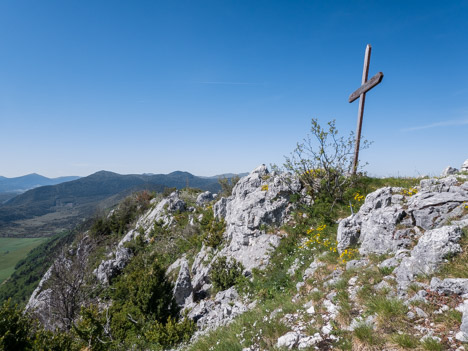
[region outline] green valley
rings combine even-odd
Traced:
[[[21,260],[25,258],[30,251],[48,239],[44,238],[4,238],[0,237],[0,284],[10,276],[14,272],[16,264]]]

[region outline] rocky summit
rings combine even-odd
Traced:
[[[55,260],[32,295],[26,308],[28,314],[37,317],[47,330],[77,331],[77,341],[85,338],[92,349],[112,345],[109,349],[248,350],[399,350],[403,349],[440,350],[466,350],[468,343],[468,159],[459,170],[449,167],[437,178],[373,180],[369,178],[358,180],[349,198],[331,206],[310,190],[298,174],[270,171],[263,164],[238,181],[229,192],[217,194],[190,189],[177,190],[164,197],[139,195],[120,205],[82,235]],[[92,324],[99,336],[95,338],[84,332]]]

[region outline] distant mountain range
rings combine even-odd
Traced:
[[[0,205],[0,236],[22,236],[35,237],[52,235],[65,229],[70,229],[81,221],[87,218],[100,209],[111,207],[124,197],[132,192],[144,189],[161,192],[167,187],[183,188],[187,186],[217,192],[221,189],[216,177],[204,178],[195,176],[187,172],[177,171],[166,175],[162,174],[123,175],[106,171],[100,171],[89,176],[57,184],[38,187],[27,191],[11,199]],[[38,179],[47,178],[35,175],[29,183],[24,182],[23,184],[34,184],[34,178]]]
[[[0,193],[19,193],[38,187],[48,185],[54,185],[74,180],[81,178],[76,176],[72,176],[53,178],[48,178],[38,174],[34,173],[23,176],[11,178],[0,176]]]

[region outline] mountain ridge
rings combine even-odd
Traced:
[[[198,177],[188,172],[178,171],[167,174],[156,174],[152,175],[136,174],[123,175],[103,170],[78,179],[54,185],[47,185],[31,189],[8,200],[0,206],[0,236],[49,236],[63,229],[70,229],[77,224],[80,218],[88,217],[100,208],[114,205],[130,192],[142,190],[161,192],[166,188],[174,188],[181,189],[188,186],[214,192],[220,191],[220,186],[216,178],[204,178]],[[105,205],[99,206],[102,201]]]
[[[54,185],[65,182],[75,180],[81,178],[77,176],[65,176],[53,178],[49,178],[36,173],[32,173],[26,175],[15,177],[7,178],[9,177],[0,176],[0,193],[6,193],[23,192],[36,187],[48,185]]]

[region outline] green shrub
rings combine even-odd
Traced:
[[[27,350],[31,348],[31,333],[33,325],[30,319],[25,315],[22,312],[16,305],[12,305],[10,300],[6,300],[0,308],[0,350]]]
[[[145,335],[149,342],[156,343],[164,348],[171,347],[181,342],[185,342],[189,341],[194,332],[196,328],[195,322],[191,319],[186,317],[180,322],[177,322],[175,318],[170,317],[165,324],[157,321],[153,324],[145,334]]]
[[[96,306],[92,305],[88,307],[82,307],[79,320],[73,327],[73,330],[78,337],[82,340],[84,345],[90,347],[94,351],[103,351],[107,349],[107,345],[110,341],[105,332],[105,324],[106,322],[104,316],[100,314]]]
[[[139,335],[142,331],[142,326],[151,321],[164,322],[171,318],[177,318],[179,310],[172,293],[173,287],[165,274],[165,270],[154,257],[141,257],[141,255],[135,257],[122,275],[118,277],[112,288],[113,305],[110,309],[111,323],[112,334],[118,338],[123,339],[135,335]]]
[[[215,218],[213,211],[210,206],[206,211],[203,211],[203,216],[200,221],[201,228],[203,233],[203,240],[204,244],[210,247],[216,248],[220,245],[223,239],[223,235],[226,228],[224,220],[222,219]]]
[[[107,216],[96,217],[91,227],[90,232],[94,237],[107,236],[111,234],[121,234],[125,232],[129,229],[129,225],[136,219],[138,215],[142,213],[149,208],[152,195],[145,191],[138,193],[136,193],[126,198]]]
[[[354,148],[354,137],[352,132],[347,138],[339,137],[334,120],[328,122],[327,129],[320,126],[317,119],[312,119],[311,124],[311,134],[306,137],[302,143],[298,143],[296,148],[290,156],[286,158],[285,168],[299,177],[314,200],[320,200],[319,202],[323,204],[328,204],[328,208],[333,208],[336,203],[344,200],[345,192],[352,187],[356,180],[356,177],[348,176],[352,170],[352,159]],[[361,144],[361,149],[367,148],[369,144],[365,139]],[[322,214],[327,212],[320,211]]]
[[[244,269],[243,265],[232,258],[228,261],[227,256],[221,256],[213,263],[211,273],[211,280],[216,291],[222,291],[227,289],[235,285],[239,280],[242,276],[242,273]]]

